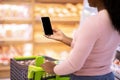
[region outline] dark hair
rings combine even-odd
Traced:
[[[120,62],[120,51],[116,51],[116,53],[115,58],[119,60]]]
[[[112,23],[114,26],[113,26],[115,30],[117,30],[120,34],[120,0],[102,0],[104,4],[105,8],[105,10],[106,8],[108,12],[111,19]]]

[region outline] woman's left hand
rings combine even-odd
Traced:
[[[54,68],[56,65],[56,64],[50,61],[48,61],[44,63],[40,66],[46,71],[44,72],[46,72],[50,74],[54,74]]]

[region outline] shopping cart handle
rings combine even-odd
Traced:
[[[45,59],[43,56],[37,56],[35,60],[35,66],[40,67],[40,65],[42,65],[44,63]]]
[[[35,72],[42,71],[44,71],[43,68],[31,65],[30,64],[28,70]]]
[[[33,79],[34,73],[38,73],[40,74],[38,75],[43,74],[44,70],[40,67],[35,66],[31,65],[29,65],[28,70],[28,79]]]
[[[38,75],[42,75],[44,72],[42,68],[39,66],[44,63],[44,57],[42,56],[37,56],[35,59],[35,65],[29,65],[28,70],[28,79],[33,79],[33,76],[35,76],[35,78],[34,80],[40,80],[41,76]],[[35,75],[34,74],[35,72]]]

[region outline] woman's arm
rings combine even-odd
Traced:
[[[61,43],[62,42],[68,45],[69,46],[71,46],[72,40],[72,38],[66,36],[62,39]]]
[[[67,36],[62,32],[59,30],[53,29],[53,35],[46,35],[44,36],[50,39],[53,39],[64,43],[68,45],[69,46],[71,46],[72,38],[71,38]]]

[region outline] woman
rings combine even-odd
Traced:
[[[42,65],[43,69],[47,72],[50,73],[54,73],[60,75],[64,75],[71,74],[70,79],[73,80],[114,80],[114,76],[110,68],[114,54],[114,52],[120,42],[120,9],[119,11],[120,4],[120,0],[88,0],[90,6],[93,7],[97,7],[99,12],[96,15],[88,17],[77,30],[74,35],[73,39],[70,38],[63,34],[61,31],[57,30],[53,30],[55,34],[51,35],[46,35],[47,38],[54,39],[62,42],[72,47],[69,57],[64,61],[57,65],[56,65],[51,62],[47,62]]]

